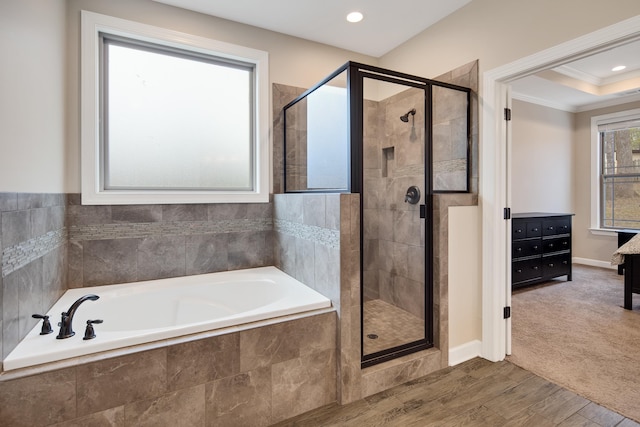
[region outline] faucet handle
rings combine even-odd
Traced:
[[[53,332],[53,330],[50,323],[48,315],[36,314],[32,314],[32,318],[38,319],[42,319],[43,321],[41,329],[40,335],[44,335],[49,334]]]
[[[103,323],[103,319],[97,319],[95,320],[87,320],[87,325],[85,330],[85,334],[83,340],[88,340],[92,339],[96,337],[95,332],[93,325],[94,324],[98,324]]]

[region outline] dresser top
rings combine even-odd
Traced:
[[[518,213],[512,214],[512,219],[523,218],[534,218],[551,217],[568,216],[572,216],[575,214],[571,213],[558,213],[536,212],[528,212],[526,213]]]

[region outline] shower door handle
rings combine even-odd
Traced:
[[[420,206],[420,218],[426,218],[426,205],[422,204]]]

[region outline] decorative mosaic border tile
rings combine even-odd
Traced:
[[[55,231],[52,231],[42,235],[17,244],[7,248],[2,252],[2,276],[3,278],[59,247],[63,246],[67,242],[68,236],[68,231],[66,227]]]
[[[435,173],[448,172],[453,172],[466,171],[467,163],[467,159],[452,159],[450,160],[446,160],[438,161],[434,162],[433,168]]]
[[[339,230],[335,230],[283,220],[279,219],[274,219],[274,230],[281,233],[317,243],[318,243],[331,248],[340,248],[340,235]]]
[[[252,231],[268,231],[273,230],[273,222],[271,218],[262,218],[260,219],[241,219],[214,221],[181,221],[146,223],[128,223],[102,224],[79,226],[70,226],[69,231],[69,237],[71,241],[100,240],[153,237],[154,236],[172,236],[195,235],[228,233]]]
[[[418,175],[424,175],[424,171],[425,169],[423,164],[417,164],[415,165],[408,165],[396,168],[393,172],[393,177],[410,177]]]

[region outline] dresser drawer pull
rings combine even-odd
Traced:
[[[523,251],[522,250],[522,248],[518,247],[517,250],[519,252]]]
[[[566,261],[563,261],[563,264],[566,265],[568,264],[568,261],[564,260]]]
[[[553,242],[552,244],[551,242],[549,245],[549,248],[553,248],[554,246]]]
[[[540,268],[538,266],[533,266],[535,267],[532,267],[534,271],[535,269],[536,271]]]
[[[534,248],[532,249],[537,250],[538,248],[538,246],[536,245],[532,247]]]
[[[554,227],[553,226],[549,226],[548,229],[549,230],[554,230]]]
[[[536,228],[533,228],[532,231],[537,232],[538,230],[537,226]]]
[[[517,269],[516,272],[518,273],[522,273],[522,270],[521,269]]]
[[[551,269],[552,267],[553,269],[554,265],[553,263],[549,263],[548,265]]]
[[[517,228],[516,233],[522,233],[522,229],[518,229]]]

